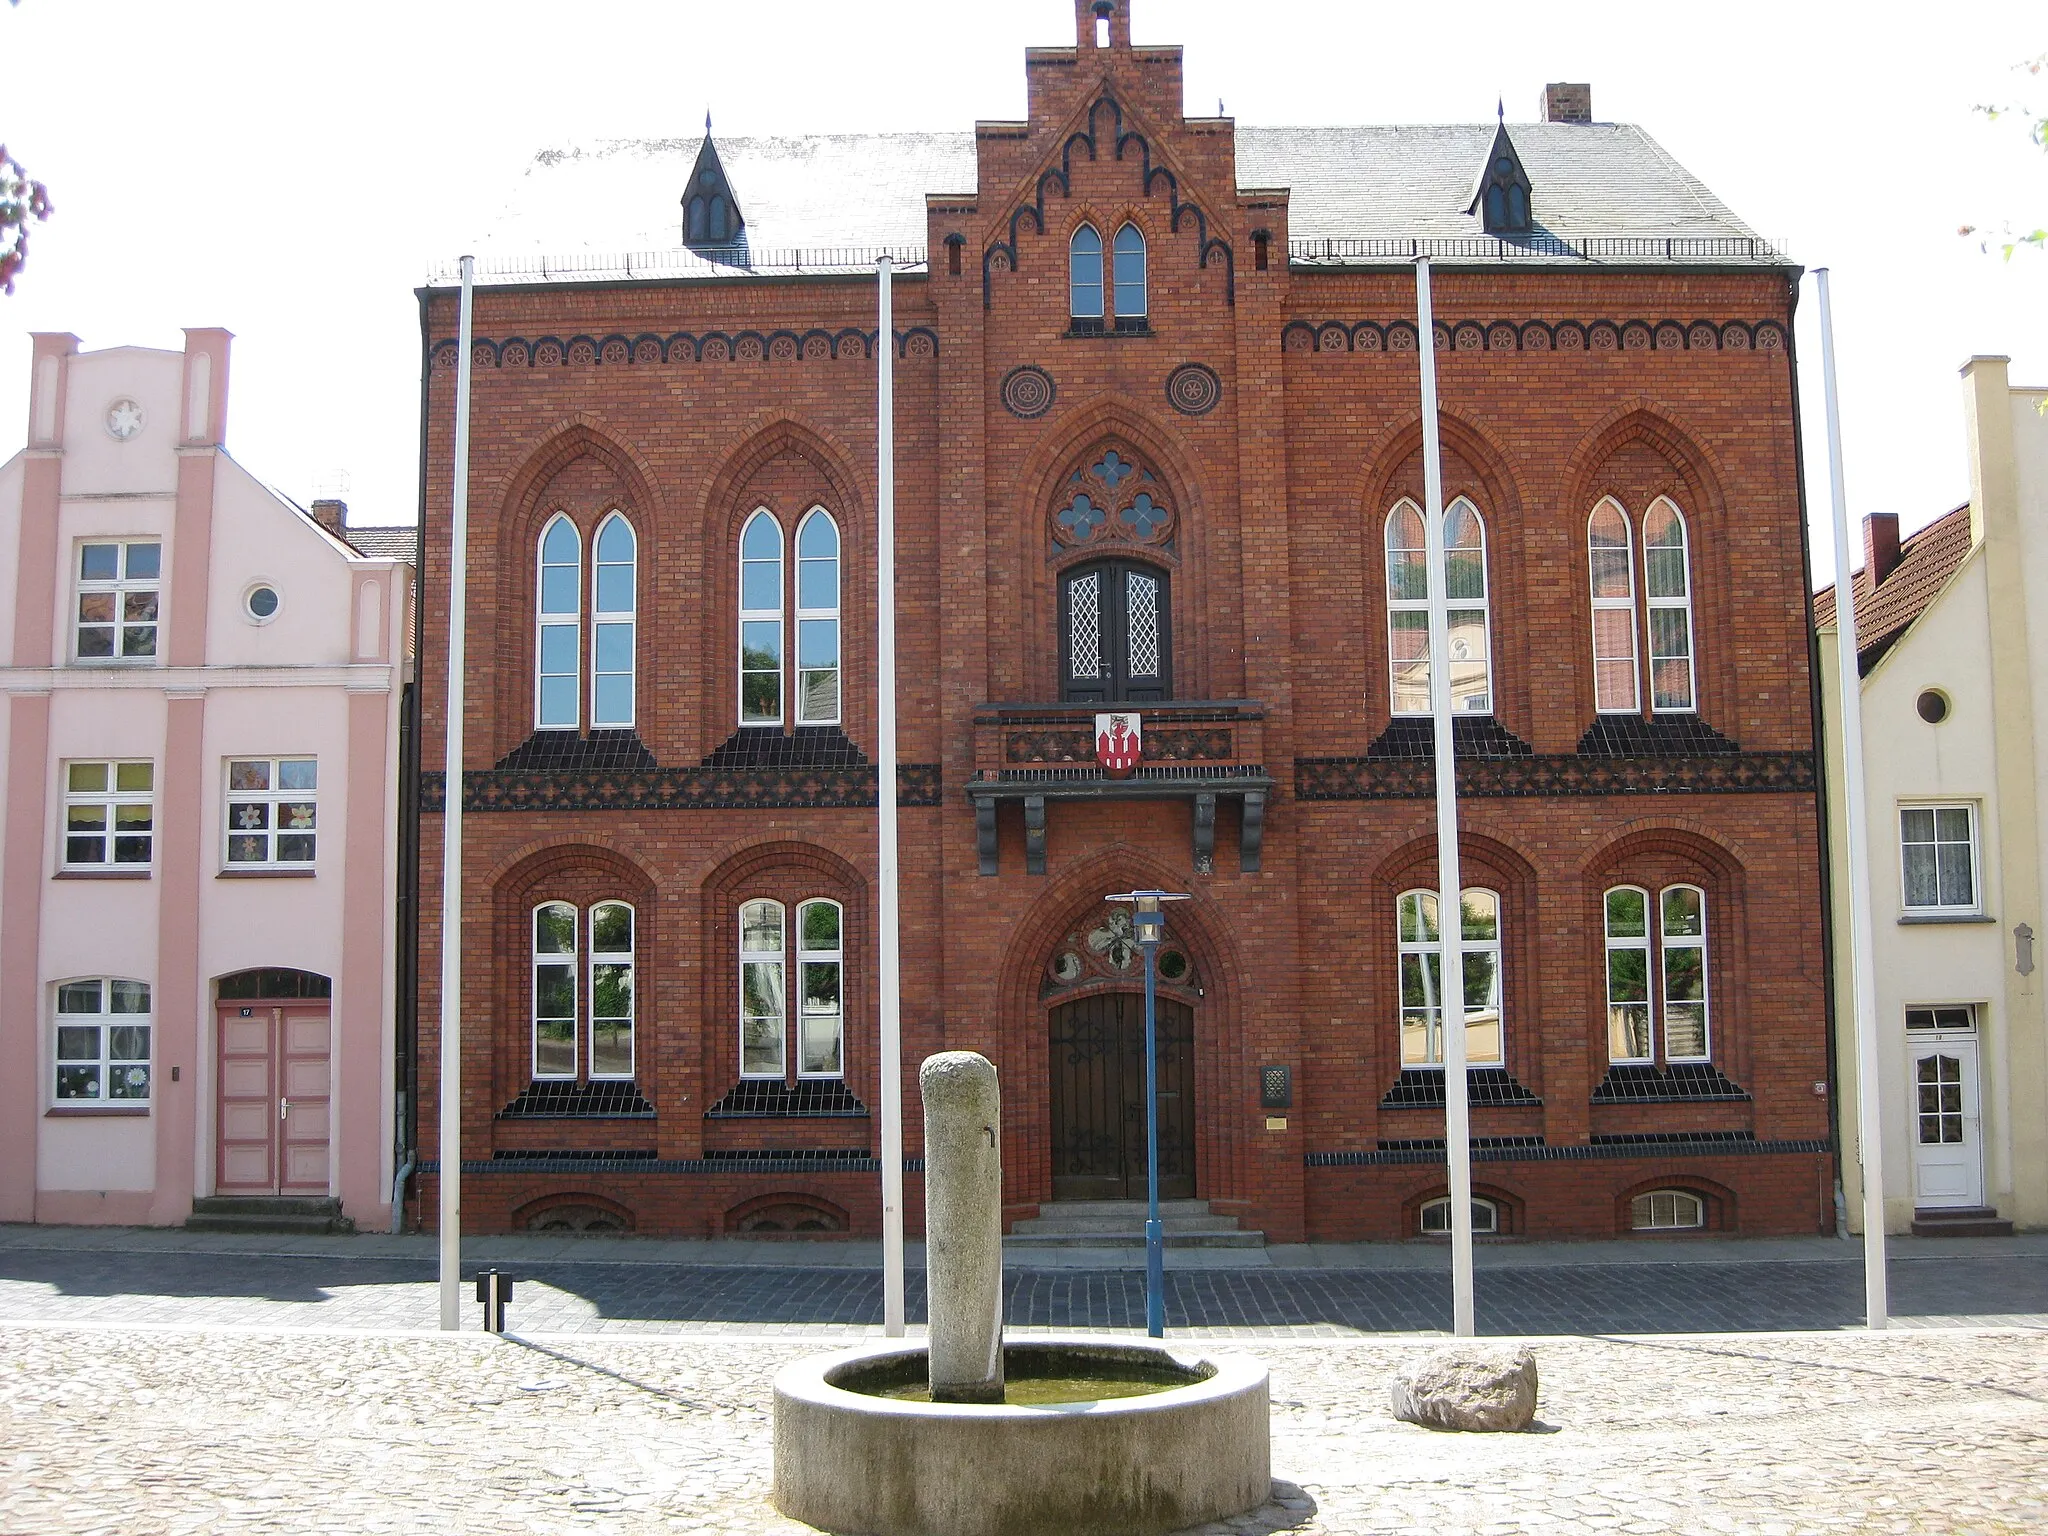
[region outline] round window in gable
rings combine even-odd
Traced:
[[[267,583],[257,583],[249,588],[244,597],[245,612],[251,621],[258,624],[267,624],[275,617],[281,606],[280,596],[276,588]]]
[[[1947,719],[1951,710],[1951,700],[1942,690],[1930,688],[1922,691],[1916,701],[1916,709],[1921,719],[1931,724],[1939,724]]]

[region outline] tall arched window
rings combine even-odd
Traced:
[[[1441,958],[1437,892],[1426,890],[1404,891],[1398,901],[1398,948],[1401,1056],[1404,1067],[1443,1064]],[[1462,895],[1462,954],[1467,1061],[1479,1065],[1497,1065],[1504,1062],[1501,996],[1502,941],[1499,895],[1483,888],[1466,888]]]
[[[593,543],[594,581],[593,587],[592,680],[591,725],[595,728],[632,727],[635,719],[636,537],[625,515],[615,511],[601,523]]]
[[[1143,234],[1134,223],[1126,222],[1116,233],[1113,243],[1114,312],[1119,321],[1144,319],[1148,311],[1146,248]]]
[[[798,1076],[838,1078],[844,1076],[843,1047],[844,1022],[842,930],[843,914],[839,903],[825,898],[805,901],[798,908],[797,925],[800,996]]]
[[[840,541],[837,526],[830,514],[820,507],[812,509],[799,525],[796,536],[796,605],[797,724],[802,725],[838,724],[841,716],[840,617]]]
[[[1662,1059],[1667,1062],[1704,1061],[1710,1059],[1705,892],[1690,883],[1664,887],[1655,900],[1654,953],[1650,894],[1636,886],[1617,886],[1605,892],[1609,1061],[1646,1064],[1654,1060],[1656,1039],[1652,1005],[1662,1014]]]
[[[545,729],[576,729],[578,725],[578,654],[580,647],[581,540],[575,527],[566,515],[557,513],[544,528],[539,545],[536,670],[536,726]]]
[[[740,1015],[741,1077],[781,1079],[785,1075],[785,1007],[784,909],[781,903],[766,898],[746,902],[739,909]]]
[[[1653,1040],[1651,1019],[1649,898],[1643,889],[1631,886],[1612,888],[1605,893],[1608,1049],[1610,1062],[1649,1062],[1653,1055]]]
[[[1588,521],[1588,548],[1597,710],[1609,713],[1635,713],[1639,708],[1631,527],[1623,510],[1611,499],[1604,499],[1596,506]]]
[[[1070,238],[1070,314],[1074,319],[1100,322],[1103,316],[1103,249],[1101,237],[1092,225],[1082,224]]]
[[[1491,714],[1490,626],[1484,526],[1478,510],[1468,499],[1459,496],[1446,511],[1445,530],[1451,706],[1458,713]],[[1388,516],[1384,530],[1387,571],[1391,708],[1395,715],[1429,714],[1431,681],[1428,624],[1429,588],[1423,515],[1413,502],[1403,499]]]
[[[779,725],[782,721],[782,656],[783,548],[781,527],[772,514],[763,508],[747,520],[740,542],[739,643],[739,719],[742,726]]]
[[[1645,596],[1647,601],[1652,705],[1655,712],[1692,712],[1695,708],[1692,632],[1687,534],[1683,516],[1667,498],[1659,498],[1646,513],[1644,531]]]
[[[589,997],[590,1001],[589,1077],[593,1078],[631,1079],[635,1071],[634,1042],[636,1011],[633,907],[623,902],[609,901],[596,904],[590,911]]]
[[[1705,904],[1704,892],[1692,885],[1667,886],[1660,896],[1660,938],[1662,965],[1665,1055],[1667,1060],[1708,1060],[1709,1050]]]
[[[548,902],[535,907],[532,916],[532,1074],[535,1079],[574,1079],[577,1074],[577,909],[566,902]]]

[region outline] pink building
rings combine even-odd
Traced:
[[[0,1221],[176,1224],[240,1219],[388,1223],[394,1170],[397,841],[402,706],[411,665],[410,550],[356,545],[261,484],[225,451],[230,335],[189,329],[183,353],[131,347],[81,353],[72,335],[35,335],[27,447],[0,467],[0,639],[0,806]]]

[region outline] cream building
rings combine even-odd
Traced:
[[[1885,1219],[1888,1231],[1981,1236],[2048,1225],[2048,1025],[2043,1006],[2044,807],[2048,799],[2048,491],[2048,390],[2011,387],[2003,357],[1974,357],[1962,371],[1971,501],[1901,542],[1896,515],[1866,519],[1864,569],[1855,577],[1882,1098]],[[1859,1144],[1847,893],[1837,890],[1833,904],[1836,1058],[1843,1148]],[[1831,870],[1844,869],[1844,823],[1834,590],[1816,598],[1825,722]],[[1861,1231],[1861,1176],[1852,1154],[1843,1165],[1849,1222]]]

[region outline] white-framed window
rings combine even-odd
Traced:
[[[1595,508],[1589,518],[1587,530],[1596,706],[1601,713],[1637,713],[1639,706],[1632,529],[1625,513],[1613,499],[1605,498]]]
[[[1975,808],[1969,804],[1901,806],[1900,827],[1903,904],[1909,914],[1975,914],[1979,905],[1977,871]]]
[[[150,985],[136,980],[97,978],[59,983],[56,1001],[53,1098],[56,1104],[107,1103],[128,1106],[147,1106],[152,1096],[152,1018]]]
[[[1678,1189],[1665,1189],[1645,1193],[1634,1197],[1631,1203],[1631,1227],[1638,1231],[1699,1229],[1705,1225],[1705,1203],[1697,1193]]]
[[[96,760],[65,763],[63,867],[68,870],[147,868],[153,861],[154,822],[153,763],[149,761]]]
[[[157,657],[161,598],[161,542],[152,540],[90,541],[78,545],[75,640],[75,657],[81,661],[145,660]]]
[[[1070,314],[1073,319],[1100,321],[1104,316],[1103,245],[1100,234],[1092,225],[1084,223],[1076,229],[1070,239]]]
[[[763,898],[744,902],[739,910],[740,1022],[741,1077],[746,1078],[784,1078],[786,1071],[785,909],[780,902]]]
[[[1399,1025],[1403,1066],[1439,1066],[1443,1063],[1441,959],[1437,892],[1410,889],[1398,899],[1398,968],[1401,988]],[[1504,1063],[1501,976],[1502,943],[1499,894],[1482,888],[1467,888],[1462,894],[1462,954],[1467,1062],[1478,1066]]]
[[[783,539],[781,525],[765,507],[754,512],[741,531],[739,570],[739,667],[738,690],[739,722],[742,726],[781,725],[783,716]]]
[[[534,1079],[574,1080],[577,1075],[577,1017],[576,994],[578,911],[572,904],[552,900],[534,907],[532,915],[532,1074]]]
[[[558,513],[544,526],[538,546],[535,718],[536,728],[574,730],[578,727],[581,573],[581,538],[576,526],[565,513]]]
[[[1628,885],[1605,892],[1608,1054],[1611,1063],[1647,1063],[1653,1059],[1652,1002],[1650,988],[1650,959],[1649,898],[1646,890]]]
[[[1135,223],[1127,222],[1118,229],[1113,241],[1113,307],[1117,319],[1141,320],[1148,314],[1148,303],[1145,238]]]
[[[635,724],[635,673],[637,540],[631,524],[622,512],[613,511],[600,524],[592,545],[593,564],[590,725],[594,728],[629,728]]]
[[[1653,900],[1647,890],[1631,885],[1613,887],[1604,892],[1608,1051],[1611,1064],[1648,1064],[1656,1059],[1655,1011],[1662,1019],[1662,1058],[1665,1062],[1710,1060],[1706,895],[1699,886],[1682,883],[1664,887]]]
[[[1491,714],[1490,627],[1484,523],[1472,501],[1459,496],[1446,509],[1444,534],[1447,583],[1447,633],[1451,666],[1451,709],[1460,714]],[[1413,501],[1404,499],[1390,511],[1384,527],[1387,573],[1391,709],[1395,715],[1428,715],[1431,682],[1428,622],[1429,579],[1423,514]]]
[[[1684,517],[1668,497],[1654,501],[1644,519],[1644,564],[1653,712],[1689,713],[1696,709],[1688,539]]]
[[[836,1078],[844,1076],[843,1045],[844,1027],[842,935],[843,915],[839,902],[812,898],[798,907],[797,927],[800,998],[798,1076]]]
[[[1709,1060],[1706,898],[1697,886],[1682,884],[1666,887],[1660,894],[1659,912],[1664,1048],[1666,1061]]]
[[[589,962],[590,1031],[589,1076],[593,1079],[629,1079],[634,1076],[636,1003],[634,945],[635,911],[628,903],[611,899],[594,905],[589,914],[590,951]]]
[[[796,696],[798,725],[837,725],[841,717],[840,535],[835,520],[823,507],[813,507],[799,524],[796,535]]]
[[[1973,1004],[1940,1004],[1908,1007],[1905,1011],[1905,1024],[1908,1031],[1974,1032],[1977,1027],[1977,1006]]]
[[[1451,1204],[1448,1195],[1424,1203],[1419,1212],[1419,1232],[1429,1236],[1448,1236],[1451,1231]],[[1472,1230],[1477,1235],[1497,1234],[1500,1229],[1498,1204],[1492,1200],[1475,1196],[1470,1201]]]
[[[227,764],[225,863],[232,869],[269,867],[306,868],[317,862],[317,760],[309,756],[255,759],[230,759]]]

